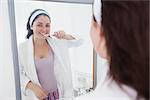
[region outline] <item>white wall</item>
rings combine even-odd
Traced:
[[[1,21],[0,28],[0,99],[3,100],[13,100],[17,99],[15,97],[15,85],[14,76],[14,72],[13,67],[14,69],[12,55],[11,43],[11,39],[10,35],[11,35],[9,22],[8,7],[8,1],[6,0],[0,0],[0,23]]]

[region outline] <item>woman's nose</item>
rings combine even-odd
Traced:
[[[47,28],[46,27],[42,27],[41,31],[42,33],[46,33],[47,32]]]

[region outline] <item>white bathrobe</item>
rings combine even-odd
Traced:
[[[137,92],[132,88],[125,85],[122,85],[122,89],[123,88],[122,90],[117,83],[109,77],[108,76],[109,66],[108,61],[104,59],[99,57],[98,61],[97,74],[97,85],[94,91],[91,92],[85,95],[83,95],[74,99],[75,100],[136,100],[137,94]],[[145,99],[140,99],[143,100]]]
[[[56,77],[59,94],[59,98],[67,98],[64,100],[71,100],[73,97],[73,91],[72,78],[71,67],[69,59],[69,54],[68,47],[70,47],[79,46],[81,41],[79,40],[58,40],[50,38],[47,39],[47,40],[53,51],[55,56],[54,61],[54,72]],[[22,99],[25,100],[37,100],[37,98],[33,92],[29,89],[26,88],[27,83],[30,81],[41,86],[38,79],[36,71],[36,69],[34,61],[34,52],[32,35],[28,40],[23,43],[19,45],[19,56],[20,74],[21,85],[22,95]],[[45,77],[47,76],[46,74]]]

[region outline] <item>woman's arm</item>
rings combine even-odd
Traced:
[[[53,36],[54,36],[59,39],[61,39],[72,40],[76,38],[72,36],[73,35],[67,34],[63,31],[56,31],[58,32],[54,32]]]
[[[59,39],[65,39],[68,47],[70,48],[73,47],[78,47],[82,45],[83,43],[83,39],[79,38],[75,38],[75,37],[69,34],[67,34],[63,31],[56,31],[58,32],[54,32],[53,36],[54,36]],[[69,40],[69,41],[68,42],[68,40]]]
[[[26,92],[27,89],[30,89],[36,96],[38,98],[41,100],[43,100],[43,98],[47,97],[47,95],[41,87],[35,84],[33,84],[30,78],[26,72],[24,68],[23,61],[24,61],[23,58],[22,54],[23,56],[23,52],[24,48],[23,50],[23,45],[20,45],[19,48],[18,52],[19,64],[19,71],[20,69],[19,73],[20,72],[21,86],[22,87],[21,90],[22,88],[21,93],[22,91],[24,95],[27,96],[28,96]]]
[[[26,86],[26,88],[27,88],[33,91],[37,98],[41,100],[42,100],[48,96],[48,92],[47,94],[39,85],[32,83],[34,82],[29,81]]]

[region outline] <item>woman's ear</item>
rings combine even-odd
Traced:
[[[103,36],[104,34],[103,32],[103,28],[101,24],[98,24],[98,23],[94,21],[94,23],[93,23],[96,30],[96,32],[100,34],[100,36]]]
[[[99,53],[101,56],[102,57],[106,59],[108,58],[107,52],[106,45],[105,35],[104,34],[102,25],[97,24],[97,28],[96,29],[98,33],[99,31]]]
[[[102,57],[106,59],[108,59],[109,58],[107,53],[106,42],[105,36],[103,30],[101,26],[100,31],[100,48],[101,54],[100,52],[101,56]]]
[[[104,39],[104,34],[103,29],[101,24],[99,31],[100,35],[100,37],[103,37]]]

